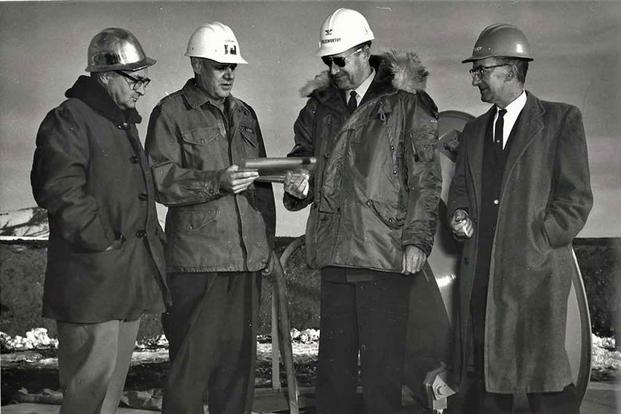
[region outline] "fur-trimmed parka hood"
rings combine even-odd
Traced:
[[[376,55],[372,55],[370,59],[370,64],[377,71],[376,80],[382,82],[386,82],[390,81],[392,87],[412,93],[425,89],[426,85],[426,81],[429,73],[421,62],[416,53],[400,50],[392,49]],[[314,91],[319,92],[333,86],[327,69],[316,76],[300,89],[300,96],[305,97],[310,96]]]

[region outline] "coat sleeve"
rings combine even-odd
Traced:
[[[313,125],[315,116],[317,109],[317,102],[311,98],[300,112],[294,126],[294,147],[287,156],[290,157],[301,157],[314,156],[315,152],[313,136]],[[314,180],[311,174],[309,193],[305,199],[299,199],[292,196],[285,192],[283,198],[283,203],[286,208],[291,211],[297,211],[303,209],[312,202],[313,198]]]
[[[447,203],[447,222],[450,222],[456,209],[461,209],[467,212],[471,213],[473,209],[470,203],[470,199],[467,191],[466,174],[466,145],[463,143],[468,135],[468,126],[467,124],[461,137],[456,160],[454,174],[449,187]]]
[[[95,198],[87,192],[87,173],[89,166],[89,141],[86,130],[81,123],[77,121],[77,116],[69,108],[61,106],[48,114],[42,123],[38,132],[31,176],[33,195],[38,205],[46,209],[50,218],[64,239],[78,250],[93,251],[103,251],[114,242],[115,236],[108,219]]]
[[[276,217],[275,204],[272,184],[267,182],[261,182],[255,181],[254,184],[256,190],[257,206],[263,217],[266,227],[267,239],[272,249],[274,248],[275,233],[276,225]],[[259,145],[259,156],[263,158],[267,156],[264,142],[256,114],[250,106],[247,106],[256,122],[257,128],[257,133]]]
[[[436,107],[431,98],[425,92],[417,92],[416,97],[416,105],[413,113],[407,124],[405,140],[405,154],[407,170],[407,182],[408,190],[407,213],[402,235],[402,246],[413,245],[429,255],[432,249],[437,223],[439,202],[441,191],[442,179],[439,160],[435,154],[435,150],[438,138],[438,115]]]
[[[553,186],[551,195],[547,205],[544,221],[544,230],[551,246],[558,247],[570,244],[585,224],[593,203],[586,140],[581,114],[578,108],[571,106],[561,123],[557,145],[553,174]]]
[[[175,122],[162,108],[160,103],[151,113],[145,145],[145,149],[152,162],[152,169],[156,191],[156,200],[167,206],[178,206],[198,204],[221,197],[219,181],[222,170],[208,171],[184,168],[182,161],[182,153],[177,134],[178,129]]]

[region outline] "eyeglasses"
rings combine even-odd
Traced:
[[[478,66],[474,68],[473,68],[468,71],[472,78],[482,78],[485,74],[488,71],[495,68],[505,66],[510,66],[510,64],[506,63],[502,64],[486,66]]]
[[[332,57],[334,56],[325,56],[321,57],[322,60],[324,64],[331,68],[333,62],[337,67],[342,68],[347,64],[348,58],[352,56],[361,52],[363,48],[359,48],[350,54],[346,56]]]
[[[149,78],[137,78],[126,73],[122,71],[114,71],[118,74],[126,78],[128,84],[132,90],[137,91],[141,86],[145,88],[146,88],[151,81]]]

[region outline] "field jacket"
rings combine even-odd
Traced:
[[[402,268],[402,257],[405,246],[414,245],[427,254],[431,252],[436,226],[441,185],[440,163],[434,155],[434,146],[437,140],[437,110],[433,101],[423,90],[427,72],[413,53],[390,52],[371,59],[376,72],[375,78],[356,110],[349,114],[343,92],[334,86],[325,72],[309,84],[310,96],[295,124],[295,146],[288,156],[316,156],[317,165],[311,179],[311,192],[302,201],[285,193],[284,204],[290,210],[298,210],[311,203],[306,233],[307,256],[310,267],[340,266],[392,272],[400,272]]]
[[[221,173],[232,164],[239,164],[245,159],[265,156],[265,149],[256,114],[249,105],[231,95],[225,100],[225,113],[210,103],[205,93],[190,79],[182,89],[162,99],[151,114],[145,149],[154,162],[153,171],[158,201],[169,207],[166,222],[168,271],[176,272],[258,271],[266,267],[273,242],[275,227],[275,209],[271,183],[255,183],[239,195],[221,191],[219,181]]]

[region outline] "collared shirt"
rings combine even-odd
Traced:
[[[375,76],[375,70],[376,69],[372,68],[370,75],[355,89],[351,89],[346,91],[346,97],[348,100],[352,90],[356,92],[356,96],[357,104],[360,105],[361,101],[368,90]]]
[[[218,101],[209,96],[205,91],[198,86],[196,79],[191,79],[184,86],[182,90],[190,106],[194,108],[200,108],[204,111],[206,110],[212,113],[216,119],[218,128],[223,137],[228,137],[227,131],[228,131],[227,123],[225,119],[225,114],[228,98],[223,101],[222,100]]]
[[[503,150],[507,144],[508,138],[518,117],[525,105],[527,98],[524,90],[520,95],[505,108],[507,112],[506,113],[503,118],[504,122],[503,127]],[[495,114],[493,129],[493,135],[495,135],[495,127],[498,116],[498,112],[501,108],[497,107],[496,116]],[[495,136],[492,137],[495,139]]]

